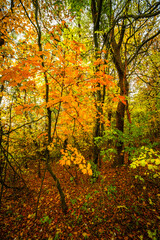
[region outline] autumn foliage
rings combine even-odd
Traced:
[[[140,7],[137,12],[132,6],[133,15],[129,11],[127,2],[122,10],[123,15],[114,20],[114,15],[109,17],[107,27],[103,22],[112,11],[106,10],[101,1],[91,1],[90,11],[88,3],[71,1],[48,1],[38,0],[32,1],[13,0],[0,3],[0,148],[0,239],[46,239],[50,240],[63,239],[151,239],[155,240],[160,238],[160,203],[159,182],[160,176],[159,119],[160,105],[158,87],[158,74],[159,54],[156,50],[158,38],[158,34],[149,41],[143,35],[143,31],[139,33],[142,26],[146,24],[139,21],[137,29],[133,33],[133,25],[131,20],[144,19],[146,15],[138,18],[136,14],[141,14]],[[140,49],[147,52],[145,60],[138,56]],[[144,12],[157,19],[152,13],[159,6],[155,3],[151,12]],[[131,67],[132,59],[136,59],[139,63],[134,62]],[[139,44],[141,40],[146,49]]]

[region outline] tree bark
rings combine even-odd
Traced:
[[[111,34],[111,52],[113,57],[113,61],[115,65],[118,75],[119,79],[119,83],[118,83],[120,90],[120,96],[128,97],[128,93],[129,85],[126,77],[126,73],[127,63],[125,59],[123,62],[121,54],[121,50],[123,39],[125,32],[126,26],[124,22],[125,21],[123,21],[121,29],[120,36],[118,43],[116,41],[115,37],[114,28],[112,29]],[[125,105],[123,102],[119,101],[116,112],[116,126],[117,130],[123,133],[124,129],[125,106]],[[113,166],[119,166],[124,164],[124,155],[123,151],[124,145],[122,141],[119,138],[117,134],[117,142],[116,147],[117,153],[114,159]],[[124,52],[125,58],[126,60],[126,55]]]
[[[96,112],[97,110],[95,124],[93,135],[93,161],[97,166],[100,153],[100,149],[99,148],[95,142],[95,138],[98,137],[102,136],[103,124],[101,124],[101,114],[103,113],[102,106],[102,100],[101,87],[100,83],[97,83],[97,87],[99,88],[95,94],[95,98]],[[103,0],[92,0],[91,3],[92,17],[94,30],[93,28],[93,36],[95,52],[95,58],[98,59],[99,57],[98,53],[99,49],[99,33],[98,35],[100,20],[101,16],[102,6]],[[98,65],[95,70],[96,73],[99,69]]]
[[[125,105],[121,102],[119,102],[117,107],[116,114],[116,128],[123,133],[124,129],[124,123],[125,109]],[[124,146],[122,145],[124,145],[122,141],[118,139],[117,142],[116,148],[117,152],[117,154],[114,160],[113,166],[117,166],[125,164],[124,163],[124,155],[123,150]]]
[[[117,104],[116,117],[116,126],[117,130],[121,132],[122,134],[124,131],[124,122],[126,106],[123,102],[119,101],[118,106]],[[124,148],[124,144],[121,139],[120,141],[118,134],[117,137],[117,142],[116,147],[117,153],[114,160],[113,166],[119,166],[124,164],[124,154],[123,150]],[[122,75],[119,71],[119,78],[120,94],[121,96],[128,97],[128,91],[129,87],[128,82],[125,75],[126,75],[125,70]],[[118,69],[117,70],[118,72]]]
[[[48,171],[56,183],[56,186],[60,195],[61,201],[61,205],[63,213],[66,214],[68,209],[65,199],[65,196],[61,187],[61,185],[58,178],[56,176],[52,170],[52,169],[49,163],[49,159],[47,159],[46,166]],[[49,158],[49,152],[47,153],[48,157],[46,158]]]

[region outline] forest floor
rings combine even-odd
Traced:
[[[65,216],[61,210],[60,199],[56,186],[48,172],[46,173],[40,198],[38,210],[37,219],[35,219],[35,213],[38,195],[40,188],[42,179],[38,178],[36,169],[31,164],[23,176],[27,184],[28,189],[19,190],[8,189],[4,188],[4,190],[0,212],[0,240],[10,239],[11,240],[26,240],[39,239],[43,240],[72,239],[99,239],[103,240],[105,239],[112,240],[121,239],[125,240],[132,239],[151,239],[156,240],[160,239],[160,185],[158,181],[153,182],[150,178],[144,176],[145,182],[135,179],[135,175],[145,175],[142,169],[131,170],[127,165],[119,168],[112,168],[110,163],[102,163],[100,170],[100,174],[97,181],[93,182],[89,176],[82,174],[79,170],[77,173],[77,183],[74,182],[70,174],[59,164],[55,163],[53,169],[60,181],[65,194],[68,207],[68,211]],[[75,169],[69,169],[69,171],[75,176]]]

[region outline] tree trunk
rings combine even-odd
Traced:
[[[93,161],[97,166],[99,157],[100,151],[100,150],[96,143],[94,141],[93,152]],[[93,134],[94,140],[96,137],[100,137],[100,119],[101,118],[97,117],[95,125],[94,136]]]
[[[47,128],[48,134],[47,132],[48,141],[46,147],[46,168],[48,172],[49,172],[53,179],[56,183],[57,188],[59,192],[61,200],[61,205],[63,213],[67,214],[66,213],[68,208],[65,201],[65,196],[61,187],[59,179],[57,177],[53,171],[50,165],[50,153],[48,149],[47,150],[47,145],[49,146],[52,140],[51,136],[52,120],[52,112],[50,108],[51,107],[46,107],[47,113]],[[39,51],[42,51],[42,38],[41,40],[42,35],[41,26],[39,23],[38,15],[40,10],[39,7],[38,0],[36,0],[34,1],[35,13],[35,17],[36,27],[37,35],[38,39],[37,40]],[[45,84],[45,88],[46,97],[45,95],[46,104],[48,104],[49,100],[49,84],[46,72],[43,73]],[[44,60],[44,56],[42,55],[41,54],[42,64],[42,68],[46,67],[45,66]],[[21,0],[20,2],[26,13],[26,10]],[[35,28],[35,25],[33,25],[34,26]]]
[[[124,121],[125,109],[125,105],[121,102],[119,102],[117,107],[116,116],[116,128],[123,133],[124,129]],[[116,165],[115,166],[124,164],[124,155],[123,150],[124,146],[122,145],[124,145],[122,141],[118,139],[117,142],[116,148],[117,152],[117,154],[114,160],[114,164],[112,165]]]
[[[66,214],[68,209],[65,199],[65,196],[61,187],[61,185],[58,178],[56,176],[52,170],[52,169],[49,163],[50,162],[49,160],[50,156],[49,158],[49,152],[47,149],[47,159],[46,164],[47,170],[50,174],[56,183],[56,186],[60,195],[61,201],[61,205],[63,213]]]
[[[102,98],[101,89],[100,91],[101,86],[100,83],[97,83],[97,87],[99,88],[95,94],[95,98],[96,112],[97,110],[96,117],[94,130],[93,137],[93,161],[97,166],[100,153],[100,149],[94,141],[96,137],[98,137],[102,136],[103,124],[102,125],[100,121],[101,119],[101,114],[103,114],[102,105]],[[97,0],[92,0],[91,3],[92,17],[94,29],[93,30],[93,36],[95,51],[95,58],[98,59],[99,57],[99,52],[98,54],[99,48],[99,33],[98,35],[100,21],[102,8],[102,4],[103,0],[95,1]],[[97,66],[95,70],[95,72],[98,72],[99,70],[99,66]]]
[[[126,106],[123,102],[119,101],[118,106],[117,104],[116,117],[116,127],[118,131],[124,132],[124,122]],[[124,154],[123,150],[124,148],[124,144],[122,140],[120,140],[118,136],[116,147],[117,153],[114,160],[113,166],[119,166],[124,164]],[[126,97],[128,96],[128,83],[125,75],[126,75],[124,70],[124,74],[119,74],[119,81],[120,91],[120,95]]]
[[[128,96],[128,90],[129,86],[126,77],[126,70],[127,66],[126,57],[126,53],[124,53],[125,59],[125,61],[123,61],[123,59],[121,55],[121,51],[122,43],[125,31],[126,26],[125,25],[123,20],[122,28],[121,29],[120,38],[117,44],[114,31],[114,29],[112,29],[111,34],[111,45],[112,47],[111,52],[113,57],[113,61],[114,63],[118,74],[119,80],[120,96],[124,96],[124,97]],[[125,108],[125,104],[122,102],[120,100],[117,106],[116,117],[116,128],[123,133],[124,129],[124,124]],[[114,160],[113,166],[119,166],[123,164],[124,162],[123,143],[119,138],[117,135],[118,138],[116,147],[117,153]]]

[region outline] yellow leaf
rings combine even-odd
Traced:
[[[89,164],[88,162],[87,169],[90,170],[91,166],[90,162]]]
[[[156,161],[156,165],[159,165],[160,163],[160,158],[155,160]]]
[[[117,208],[123,208],[127,209],[128,208],[124,205],[120,206],[117,206]]]
[[[84,232],[83,234],[82,232],[83,237],[85,238],[89,237],[89,234],[88,234]]]
[[[35,216],[35,214],[30,214],[29,213],[28,218],[34,218]]]
[[[83,169],[83,165],[81,163],[79,166],[80,169]]]
[[[69,160],[67,160],[66,163],[66,165],[70,166],[71,165],[71,161]]]
[[[150,197],[149,199],[149,204],[152,205],[154,204],[151,199]]]
[[[82,169],[83,174],[86,174],[87,173],[87,169]]]
[[[63,160],[60,160],[60,163],[62,166],[65,165],[65,160],[61,159]]]
[[[52,147],[50,145],[47,147],[50,152],[52,149]]]
[[[92,170],[90,169],[89,168],[88,173],[91,177],[92,173]]]
[[[53,240],[53,237],[49,236],[48,240]]]

